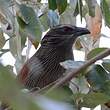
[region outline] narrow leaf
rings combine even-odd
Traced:
[[[88,60],[98,55],[102,52],[106,50],[108,48],[96,48],[94,49],[88,53],[87,58]]]
[[[49,9],[53,10],[57,9],[57,7],[56,0],[48,0],[49,8]]]
[[[33,10],[34,9],[23,4],[22,4],[20,5],[19,6],[19,10],[17,19],[21,29],[25,32],[34,45],[35,46],[39,45],[38,44],[38,42],[40,42],[41,37],[42,33],[42,30],[40,26],[39,20],[36,15],[35,11]]]
[[[105,82],[109,80],[109,75],[108,74],[102,66],[98,65],[94,65],[91,69],[90,72],[89,70],[86,76],[87,80],[91,87],[92,89],[93,87],[93,91],[94,90],[102,91],[102,89],[105,85]]]
[[[4,37],[2,29],[0,27],[0,49],[2,49],[3,45],[4,47],[6,40],[5,42],[5,37]]]
[[[104,17],[105,21],[107,26],[110,27],[110,10],[106,0],[102,0],[101,5]]]
[[[57,6],[57,8],[59,12],[59,14],[62,14],[65,10],[67,6],[67,0],[56,0]]]
[[[103,67],[109,72],[110,72],[110,59],[104,59],[102,63]]]
[[[96,0],[86,0],[87,6],[88,4],[89,11],[89,15],[93,17],[95,16],[95,7],[97,3]]]
[[[83,98],[83,102],[80,104],[84,107],[93,108],[100,104],[103,104],[109,101],[110,100],[110,96],[109,98],[108,95],[98,92],[99,93],[90,93],[84,96]]]

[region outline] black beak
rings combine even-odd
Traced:
[[[79,27],[76,27],[76,29],[75,33],[76,31],[75,35],[78,36],[85,35],[86,34],[90,34],[90,31],[88,29]]]

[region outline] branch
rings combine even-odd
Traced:
[[[69,75],[67,75],[56,83],[52,88],[50,88],[48,92],[52,91],[52,90],[62,86],[63,85],[68,82],[73,78],[77,76],[81,71],[85,69],[92,64],[101,59],[108,56],[109,54],[110,56],[110,49],[106,49],[106,50],[95,57],[87,61],[83,66],[79,67],[79,69],[76,69],[69,73],[67,74]]]

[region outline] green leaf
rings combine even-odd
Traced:
[[[82,17],[85,17],[88,12],[88,9],[87,5],[84,5],[82,9]]]
[[[39,18],[41,23],[43,26],[45,30],[45,31],[49,28],[48,19],[47,13],[43,15]]]
[[[99,92],[97,93],[90,93],[84,96],[82,100],[81,106],[91,108],[93,108],[100,104],[103,104],[109,101],[110,99],[110,97],[107,95]]]
[[[25,21],[23,21],[21,17],[17,16],[17,20],[19,24],[21,29],[24,29],[26,24]]]
[[[93,90],[103,91],[100,89],[102,88],[106,85],[104,85],[106,81],[110,80],[109,79],[109,75],[108,74],[102,66],[98,65],[94,65],[90,70],[90,72],[89,70],[86,76],[87,80],[91,87],[92,89],[93,87]]]
[[[23,31],[20,27],[19,32],[19,34],[21,38],[21,48],[23,49],[25,46],[27,36],[25,32],[23,32]]]
[[[18,17],[17,18],[19,19],[17,19],[21,29],[27,34],[28,37],[29,35],[29,39],[36,45],[38,44],[39,41],[40,43],[42,32],[42,30],[40,26],[39,20],[36,16],[35,11],[33,10],[34,9],[23,4],[22,4],[20,5],[19,6],[19,10]]]
[[[41,2],[41,0],[37,0],[37,2]]]
[[[9,45],[11,53],[15,59],[17,55],[17,37],[13,37],[9,39]]]
[[[0,22],[5,25],[8,23],[8,22],[4,14],[2,13],[0,13]]]
[[[57,7],[56,0],[48,0],[49,8],[49,9],[53,10],[57,9]]]
[[[105,21],[107,26],[110,27],[110,10],[106,0],[102,0],[101,5],[101,6],[103,13]]]
[[[15,83],[15,80],[14,75],[13,75],[9,72],[7,68],[6,68],[1,65],[0,66],[0,97],[4,99],[7,98],[9,98],[10,99],[16,91],[17,94],[17,92],[19,89],[18,90],[19,87],[17,83]],[[13,87],[13,89],[9,88],[12,87]]]
[[[60,24],[68,24],[75,25],[76,23],[76,19],[73,15],[73,10],[74,12],[73,8],[72,8],[69,6],[67,6],[67,7],[63,14],[60,15]],[[70,17],[67,17],[68,16]]]
[[[81,50],[82,49],[82,45],[80,41],[80,39],[77,39],[75,43],[75,49],[77,50]]]
[[[58,9],[59,14],[62,14],[65,10],[67,6],[67,0],[48,0],[49,5],[49,9],[53,10]]]
[[[1,56],[5,53],[0,53],[0,57],[3,57]],[[1,63],[1,59],[0,61]]]
[[[8,49],[1,49],[0,52],[0,56],[1,58],[3,54],[6,54],[4,53],[11,51]]]
[[[110,96],[110,78],[108,81],[107,79],[104,83],[104,84],[101,89],[101,92],[105,93],[105,94]]]
[[[82,0],[78,0],[78,5],[79,13],[81,17],[81,22],[82,20],[82,15],[83,5]]]
[[[93,17],[95,16],[95,7],[97,3],[96,0],[86,0],[87,6],[88,4],[89,11],[89,15]]]
[[[75,10],[73,14],[75,17],[79,14],[79,11],[78,2],[77,2]]]
[[[4,37],[2,29],[0,27],[0,49],[2,49],[5,44],[6,40],[5,42],[5,37]]]
[[[75,92],[75,85],[77,88],[77,92],[84,93],[88,93],[89,92],[89,88],[87,84],[88,84],[88,83],[85,77],[84,76],[82,77],[73,78],[70,83],[72,91],[73,91],[74,94]]]
[[[57,6],[57,8],[59,12],[59,14],[62,14],[65,10],[67,6],[67,0],[56,0]]]
[[[29,97],[28,98],[28,94],[21,93],[20,87],[21,88],[19,84],[16,82],[14,74],[10,73],[7,68],[2,66],[1,64],[0,66],[0,100],[4,102],[4,100],[6,104],[7,102],[9,106],[10,105],[11,108],[12,106],[12,109],[17,110],[40,110],[35,102]]]
[[[110,59],[104,59],[102,63],[103,67],[109,72],[110,72]]]
[[[62,102],[70,101],[71,102],[72,101],[72,97],[71,97],[73,94],[72,90],[67,86],[69,85],[66,85],[62,87],[54,90],[55,91],[50,91],[45,94],[48,98],[51,98],[57,101],[64,101]],[[58,94],[59,94],[59,95],[58,96]]]
[[[1,49],[0,51],[4,53],[9,52],[9,49]]]
[[[87,61],[88,60],[96,56],[107,49],[108,48],[96,48],[92,50],[88,53],[87,57]]]
[[[77,4],[78,0],[70,0],[69,6],[70,4],[70,7],[73,9],[73,13],[75,11]]]
[[[78,0],[74,13],[74,16],[77,16],[79,13],[81,17],[81,22],[82,20],[83,12],[82,14],[83,7],[82,0]]]

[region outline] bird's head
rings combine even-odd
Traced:
[[[61,46],[67,46],[69,44],[71,47],[72,45],[78,36],[84,35],[85,34],[89,34],[90,32],[88,29],[74,26],[72,25],[66,24],[64,25],[59,25],[51,29],[47,33],[44,37],[41,42],[41,45],[50,46],[54,47]]]

